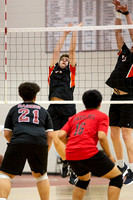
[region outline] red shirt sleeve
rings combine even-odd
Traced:
[[[109,124],[109,118],[105,113],[102,118],[100,120],[98,128],[98,131],[102,131],[106,133],[106,135],[107,135]]]
[[[61,131],[62,130],[66,131],[68,136],[70,135],[71,126],[70,125],[70,121],[69,121],[62,127]]]
[[[71,73],[75,74],[76,72],[76,65],[73,67],[70,63],[70,69]]]
[[[121,49],[118,53],[119,56],[122,52]]]
[[[71,79],[71,87],[74,87],[75,85],[75,80],[76,70],[76,66],[72,67],[72,65],[70,65]]]
[[[50,77],[52,72],[54,68],[54,66],[50,67],[49,68],[49,73],[48,80],[48,84],[50,84]]]

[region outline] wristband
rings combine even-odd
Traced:
[[[129,14],[129,11],[125,11],[127,12],[123,12],[122,14],[127,15]]]
[[[118,10],[116,11],[124,15],[128,15],[129,13],[129,11],[122,12],[121,10]]]
[[[121,19],[121,13],[117,11],[116,14],[116,18]]]
[[[122,13],[121,10],[117,10],[117,12]]]

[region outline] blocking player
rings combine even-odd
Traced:
[[[133,140],[132,136],[133,124],[133,105],[131,104],[111,104],[110,107],[109,114],[110,122],[111,136],[114,148],[118,162],[118,166],[124,177],[126,176],[126,180],[124,182],[125,185],[129,185],[129,184],[133,183]],[[115,30],[115,32],[116,40],[119,51],[119,55],[115,68],[112,72],[109,78],[106,82],[106,84],[114,89],[113,96],[112,94],[111,100],[120,101],[126,100],[128,101],[133,100],[133,46],[129,49],[125,43],[124,40],[121,29],[117,29],[119,30]],[[118,0],[113,0],[113,4],[115,5],[116,13],[115,25],[121,25],[121,15],[125,16],[126,20],[128,24],[133,24],[126,3],[123,7]],[[123,153],[123,149],[122,142],[120,136],[120,131],[122,131],[122,136],[126,147],[129,163],[129,170],[127,165],[124,160]],[[130,39],[131,37],[132,43],[133,41],[133,29],[129,29]]]
[[[69,54],[64,54],[60,56],[60,52],[67,37],[70,32],[71,31],[64,31],[55,48],[53,54],[52,59],[50,63],[49,72],[48,83],[49,81],[49,100],[52,101],[56,101],[73,100],[73,94],[75,86],[75,82],[76,64],[75,52],[77,40],[77,32],[73,30],[72,35],[71,42],[69,50]],[[58,130],[61,129],[64,124],[68,121],[68,118],[76,113],[76,108],[75,104],[51,104],[48,109],[48,113],[49,112],[53,122],[54,130]],[[65,160],[63,160],[63,163],[61,175],[64,179],[67,176],[68,172],[68,162]],[[76,176],[71,170],[70,173],[70,177],[69,182],[74,185],[74,181],[76,177]],[[81,22],[80,24],[76,26],[83,26]],[[73,24],[69,24],[70,27]]]

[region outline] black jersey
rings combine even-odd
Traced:
[[[4,127],[5,131],[7,129],[11,130],[13,134],[11,138],[11,143],[25,143],[46,144],[47,146],[47,132],[53,130],[53,126],[51,118],[49,114],[44,108],[37,104],[30,102],[25,102],[14,106],[14,107],[11,108],[6,118]]]
[[[57,97],[64,100],[73,100],[73,94],[75,86],[75,75],[76,67],[72,67],[71,65],[66,66],[66,68],[62,69],[60,67],[57,62],[52,68],[49,68],[49,87],[49,100],[53,97]]]
[[[126,45],[125,42],[122,48],[122,51],[119,56],[115,68],[112,72],[109,78],[106,82],[107,85],[113,88],[115,88],[121,90],[130,94],[133,94],[133,53],[131,53],[129,49]]]

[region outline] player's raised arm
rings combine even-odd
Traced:
[[[120,10],[122,14],[126,16],[126,20],[128,25],[132,25],[133,23],[132,18],[131,20],[131,15],[129,13],[128,8],[126,3],[125,5],[121,5],[121,6]],[[129,31],[130,36],[132,41],[133,41],[133,29],[128,29]]]
[[[122,35],[122,29],[116,29],[115,31],[115,35],[117,43],[117,48],[118,46],[119,52],[121,50],[124,43],[124,39]],[[115,25],[121,25],[121,19],[116,17],[115,21]]]
[[[121,13],[119,12],[121,5],[119,1],[117,0],[113,0],[112,4],[113,3],[115,5],[116,15],[115,21],[115,25],[121,25],[122,24],[121,21]],[[124,43],[124,39],[122,35],[122,30],[120,29],[116,29],[115,31],[115,35],[117,43],[117,44],[119,51],[121,50]]]
[[[69,58],[70,64],[74,67],[76,63],[75,52],[77,40],[77,31],[73,31],[72,34],[71,42],[69,50]],[[83,26],[83,23],[82,22],[76,26],[75,27]]]
[[[55,47],[52,58],[50,62],[50,65],[51,67],[59,61],[60,53],[61,50],[63,46],[67,36],[70,32],[71,31],[64,31],[62,35],[58,41]],[[72,23],[70,23],[67,25],[71,27],[72,25]]]

